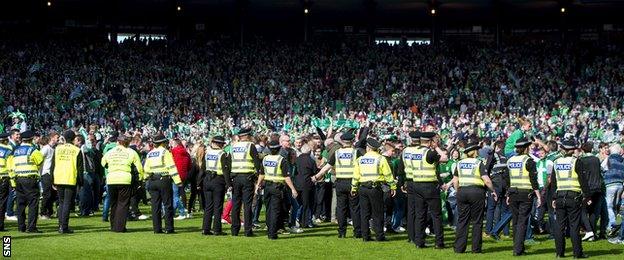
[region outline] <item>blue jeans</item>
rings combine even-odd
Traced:
[[[622,185],[620,184],[613,184],[606,187],[606,205],[608,213],[609,224],[608,228],[613,228],[616,224],[616,217],[615,206],[619,204],[620,200],[620,197],[622,193]]]
[[[447,201],[451,207],[453,218],[452,220],[448,220],[451,225],[455,227],[457,225],[457,221],[459,213],[458,212],[457,201],[457,197],[456,196],[457,192],[452,186],[450,190],[449,188],[449,193],[447,199]]]
[[[404,215],[405,196],[402,192],[398,191],[395,197],[394,198],[394,205],[392,219],[392,228],[395,229],[399,228],[401,226]]]
[[[6,207],[7,205],[6,214],[8,216],[15,216],[14,206],[16,198],[16,193],[14,189],[15,188],[10,188]]]
[[[104,198],[102,213],[102,216],[103,220],[108,220],[109,213],[110,207],[110,197],[109,192],[108,185],[105,185],[104,187],[106,194],[106,195]]]
[[[264,201],[263,199],[264,195],[256,195],[254,201],[255,199],[255,206],[253,209],[253,223],[258,223]]]
[[[498,222],[502,219],[502,215],[507,214],[507,213],[511,214],[509,209],[505,202],[503,197],[499,197],[499,201],[494,201],[492,196],[490,192],[488,192],[487,204],[487,208],[486,219],[487,219],[486,226],[486,230],[485,228],[487,234],[492,234],[495,227]],[[504,225],[502,232],[507,236],[509,235],[509,225]],[[501,190],[497,190],[497,194],[503,194]]]
[[[79,198],[80,196],[80,213],[82,216],[86,216],[93,212],[94,208],[94,192],[93,188],[94,184],[94,178],[93,173],[87,173],[83,175],[83,185],[81,186],[80,193]]]
[[[295,227],[296,223],[296,220],[299,219],[300,214],[301,212],[300,208],[302,208],[300,204],[298,203],[297,199],[293,198],[291,197],[293,196],[288,196],[290,197],[291,205],[290,217],[289,221],[290,227]]]
[[[173,203],[174,209],[177,209],[178,211],[180,216],[185,216],[186,214],[186,210],[180,198],[180,189],[183,193],[184,191],[184,186],[180,188],[177,185],[173,184],[172,183],[173,189]]]
[[[510,223],[512,219],[512,215],[511,211],[508,210],[508,211],[504,213],[501,217],[499,221],[493,229],[491,234],[498,236],[502,230],[506,227],[508,231],[509,223]],[[524,239],[531,239],[532,237],[531,219],[530,215],[528,219],[528,223],[526,233],[526,238]],[[506,236],[510,233],[507,232]]]

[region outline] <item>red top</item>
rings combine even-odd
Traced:
[[[192,162],[190,154],[188,153],[183,145],[179,145],[171,149],[171,150],[176,167],[179,175],[182,181],[184,182],[186,178],[187,177],[192,165]]]

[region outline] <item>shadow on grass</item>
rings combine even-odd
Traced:
[[[584,254],[585,253],[592,257],[608,255],[612,255],[623,254],[624,250],[620,249],[610,249],[608,250],[585,250]],[[553,255],[555,251],[553,248],[542,248],[537,250],[531,251],[528,252],[528,255],[535,255],[552,253]],[[572,252],[569,252],[569,255],[572,256]],[[567,249],[571,249],[569,246]]]
[[[513,245],[510,245],[506,246],[502,246],[489,248],[485,250],[484,251],[488,253],[503,252],[509,252],[510,256],[512,253],[513,249]],[[552,251],[552,249],[548,249],[551,251]]]
[[[282,235],[278,238],[281,239],[295,239],[305,237],[337,237],[337,234],[319,234],[307,233],[304,233],[300,234]],[[266,236],[266,235],[267,234],[263,235]],[[357,239],[360,240],[362,239]]]

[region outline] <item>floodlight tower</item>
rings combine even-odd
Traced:
[[[428,7],[427,11],[431,17],[432,24],[431,27],[431,44],[437,45],[439,35],[437,33],[438,28],[437,27],[436,22],[437,18],[440,14],[440,12],[439,8],[440,4],[439,1],[433,0],[428,0],[427,3]]]
[[[311,8],[313,4],[314,3],[310,0],[300,0],[301,3],[303,8],[304,24],[304,29],[303,27],[304,33],[304,42],[308,42],[309,26],[309,18],[311,14],[312,10]]]

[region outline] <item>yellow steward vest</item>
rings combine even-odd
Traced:
[[[54,152],[54,185],[76,185],[78,174],[83,174],[78,172],[77,165],[77,157],[81,150],[74,145],[65,143],[57,146]]]

